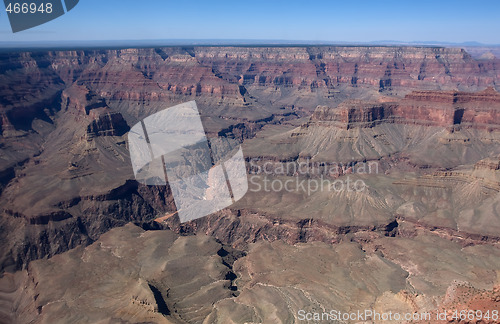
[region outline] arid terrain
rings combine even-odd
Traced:
[[[382,313],[432,313],[431,320],[338,320],[337,323],[449,323],[454,310],[500,312],[500,60],[486,48],[469,48],[365,46],[223,47],[200,46],[151,48],[0,52],[0,323],[301,323],[300,315],[371,310]],[[164,109],[195,99],[208,137],[214,142],[221,138],[241,144],[246,161],[249,189],[245,196],[230,207],[203,218],[180,223],[170,186],[147,186],[135,180],[128,149],[127,132],[142,119]],[[478,321],[455,319],[455,323],[500,323],[492,317]],[[449,312],[449,319],[438,319],[439,312]]]

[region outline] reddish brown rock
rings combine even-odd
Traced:
[[[125,121],[120,113],[113,112],[115,113],[106,113],[101,115],[96,119],[91,122],[87,128],[87,134],[88,140],[96,136],[121,136],[125,134],[130,128]]]
[[[352,127],[370,127],[377,123],[383,122],[393,122],[405,124],[417,124],[429,126],[478,128],[491,130],[500,127],[500,94],[492,88],[479,92],[437,91],[415,91],[406,95],[404,99],[393,102],[373,102],[357,100],[348,100],[334,109],[322,106],[316,109],[311,118],[311,122],[325,121],[336,122],[348,129]]]
[[[333,122],[337,122],[347,129],[354,127],[371,127],[383,121],[392,122],[393,117],[394,117],[392,112],[394,104],[388,103],[381,103],[367,102],[359,100],[349,100],[339,105],[336,109],[330,109],[327,107],[321,106],[317,108],[311,117],[311,122],[326,121]]]

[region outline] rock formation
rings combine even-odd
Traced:
[[[493,57],[473,58],[464,49],[432,47],[297,47],[182,47],[19,52],[0,52],[0,249],[0,322],[53,322],[62,316],[68,321],[176,322],[292,322],[301,307],[315,312],[330,308],[370,307],[379,310],[430,311],[448,303],[470,306],[453,293],[454,280],[470,286],[478,304],[496,294],[498,261],[500,169],[500,107],[498,59]],[[325,174],[256,174],[250,186],[269,180],[292,181],[292,191],[251,191],[233,207],[195,221],[179,224],[169,186],[141,186],[134,179],[125,137],[130,125],[165,108],[196,99],[209,139],[240,142],[251,169],[289,162],[341,167]],[[365,183],[365,191],[302,191],[296,180],[344,181],[348,178]],[[375,162],[375,172],[357,173],[358,166]]]

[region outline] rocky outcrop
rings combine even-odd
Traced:
[[[101,115],[90,123],[87,128],[87,138],[91,139],[97,136],[121,136],[128,132],[130,128],[125,121],[120,113],[106,113]]]
[[[317,107],[310,120],[311,123],[326,122],[334,122],[346,129],[357,127],[371,127],[382,122],[408,124],[417,124],[427,126],[454,127],[455,129],[460,127],[492,130],[500,128],[500,94],[491,87],[483,91],[476,92],[442,91],[415,91],[408,94],[401,100],[393,102],[373,102],[357,100],[348,100],[333,108],[322,106]]]
[[[394,118],[393,111],[394,104],[365,102],[360,100],[349,100],[340,104],[337,108],[333,109],[323,106],[317,107],[310,120],[310,123],[332,122],[346,129],[349,129],[355,127],[371,127],[382,122],[392,122]]]
[[[488,158],[477,162],[474,167],[475,170],[482,170],[482,169],[486,170],[495,171],[500,170],[500,160],[497,158]]]
[[[484,128],[489,130],[498,129],[500,122],[500,94],[491,87],[483,91],[474,93],[469,92],[449,91],[416,91],[409,94],[399,104],[394,110],[395,117],[402,119],[402,122],[413,122],[446,127],[455,125],[460,127],[473,128]]]

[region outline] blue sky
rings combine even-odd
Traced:
[[[0,14],[0,41],[118,40],[163,39],[242,39],[295,40],[364,42],[382,40],[411,41],[433,41],[454,42],[475,41],[488,44],[500,44],[500,0],[471,1],[449,0],[437,1],[420,0],[320,1],[283,1],[279,0],[257,1],[213,1],[119,0],[80,0],[79,4],[71,11],[58,19],[38,27],[14,34],[11,31],[5,11]]]

